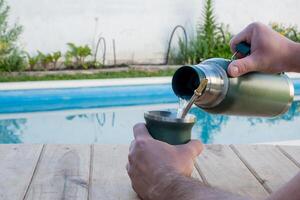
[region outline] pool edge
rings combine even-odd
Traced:
[[[0,83],[0,91],[15,90],[24,90],[47,89],[52,89],[75,88],[96,87],[117,86],[145,85],[162,84],[166,84],[171,83],[172,77],[145,77],[141,78],[123,78],[103,79],[99,79],[77,80],[71,80],[49,81],[38,81],[16,82],[8,82]]]

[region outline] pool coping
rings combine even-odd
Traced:
[[[173,77],[167,76],[165,77],[153,77],[131,78],[124,78],[102,79],[94,79],[72,80],[46,81],[37,81],[15,82],[6,82],[0,83],[0,91],[17,90],[23,90],[46,89],[54,89],[73,88],[96,87],[114,86],[135,85],[140,85],[163,84],[170,84]],[[300,79],[300,73],[286,73],[290,78],[295,79]]]
[[[142,85],[163,84],[167,84],[171,83],[172,77],[144,77],[142,78],[122,78],[106,79],[72,80],[49,81],[39,81],[17,82],[10,82],[0,83],[0,91],[17,90],[24,90],[45,89],[56,89],[71,88],[94,87],[116,86],[133,85]]]

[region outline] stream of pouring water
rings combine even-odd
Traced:
[[[177,111],[177,118],[181,118],[182,114],[184,109],[188,103],[188,101],[180,97],[179,98],[179,103]]]
[[[203,79],[200,83],[197,89],[195,90],[193,95],[189,101],[185,100],[186,99],[179,98],[179,106],[177,112],[177,118],[181,118],[184,119],[188,113],[188,112],[191,108],[195,101],[201,96],[207,85],[208,81],[208,79]]]

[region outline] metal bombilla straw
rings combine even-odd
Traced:
[[[203,93],[203,92],[205,89],[207,85],[208,81],[208,79],[203,79],[200,83],[200,84],[196,90],[194,90],[194,94],[193,95],[186,106],[183,110],[183,111],[180,117],[182,119],[184,119],[188,113],[192,106],[198,97],[199,98]]]

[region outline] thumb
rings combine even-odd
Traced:
[[[203,149],[203,145],[200,140],[191,140],[190,142],[181,146],[181,148],[182,148],[193,156],[193,158],[197,157],[202,151]]]
[[[254,58],[251,54],[250,56],[244,57],[244,58],[232,61],[229,66],[227,72],[228,70],[228,74],[233,77],[237,77],[252,71],[256,71],[257,70],[257,66]]]
[[[137,124],[133,127],[134,137],[136,139],[140,138],[141,139],[148,139],[152,138],[147,129],[145,124],[143,123],[139,123]]]

